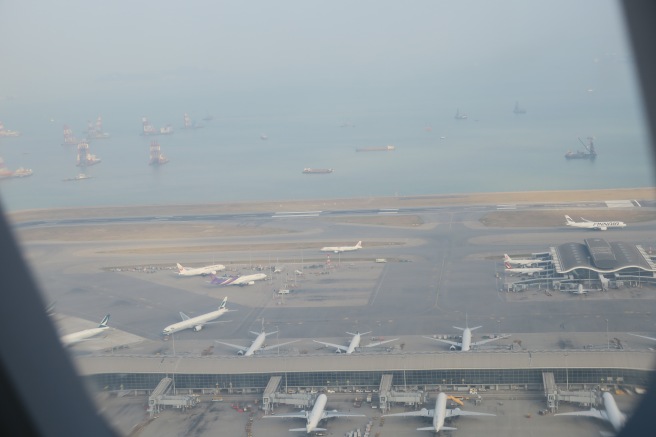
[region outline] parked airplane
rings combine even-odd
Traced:
[[[533,259],[512,259],[508,254],[504,254],[504,263],[507,264],[513,265],[528,266],[535,265],[538,263],[542,261],[543,260]]]
[[[325,411],[325,406],[327,402],[327,398],[325,394],[320,394],[317,398],[311,411],[310,412],[303,410],[298,413],[264,416],[264,418],[299,418],[306,419],[306,428],[299,428],[289,429],[289,431],[296,432],[304,432],[308,433],[319,431],[326,431],[326,429],[317,427],[320,421],[335,417],[364,417],[364,414],[353,414],[340,412],[336,410],[329,411]]]
[[[231,311],[226,308],[227,300],[227,295],[218,308],[218,310],[197,316],[191,318],[182,312],[179,313],[183,321],[175,323],[164,328],[161,335],[168,335],[187,329],[192,329],[196,332],[200,331],[205,325],[211,323],[220,317],[225,313]]]
[[[217,271],[225,270],[225,265],[213,265],[197,268],[186,268],[177,262],[178,274],[180,276],[196,276],[200,275],[203,276],[211,274],[216,274]]]
[[[466,328],[461,328],[456,326],[452,326],[456,329],[463,331],[461,342],[457,342],[449,340],[431,337],[423,336],[429,339],[446,343],[451,345],[451,350],[458,348],[463,352],[471,350],[471,346],[479,346],[486,343],[509,337],[510,334],[492,338],[482,340],[475,342],[471,342],[472,335],[472,331],[480,328],[483,326],[478,326],[471,328],[468,327],[468,323],[466,320]]]
[[[544,268],[538,267],[512,267],[511,263],[505,262],[504,264],[505,268],[505,272],[512,273],[516,273],[530,275],[540,272],[544,270]]]
[[[314,340],[313,341],[327,346],[336,348],[336,353],[343,353],[349,354],[353,353],[356,349],[360,347],[361,336],[371,333],[371,331],[363,333],[358,332],[354,333],[347,332],[346,333],[353,336],[351,340],[347,346],[340,345]],[[379,346],[383,344],[398,340],[398,338],[394,339],[370,343],[361,347],[372,347]]]
[[[332,252],[337,253],[350,251],[354,251],[362,248],[362,242],[360,241],[359,240],[355,246],[348,246],[324,247],[319,251],[326,252]]]
[[[424,408],[418,411],[391,414],[383,415],[383,417],[402,416],[408,417],[411,416],[427,417],[432,418],[432,426],[417,428],[418,431],[428,431],[439,432],[443,430],[456,430],[457,428],[444,426],[445,419],[460,416],[496,416],[493,414],[468,411],[463,411],[458,408],[452,409],[447,409],[447,396],[444,392],[440,392],[437,397],[434,409],[428,409]]]
[[[619,221],[600,221],[602,222],[592,221],[588,220],[581,217],[582,222],[576,222],[572,220],[570,216],[565,215],[566,221],[566,225],[569,226],[588,229],[599,230],[603,231],[612,228],[617,227],[622,228],[626,227],[626,223]]]
[[[210,274],[211,279],[210,283],[216,285],[220,285],[224,286],[231,285],[237,285],[241,286],[250,285],[254,285],[255,281],[267,279],[267,275],[262,273],[258,273],[256,274],[247,275],[241,276],[226,276],[220,277]]]
[[[253,355],[255,353],[272,349],[299,341],[300,340],[289,341],[289,342],[273,345],[263,347],[264,342],[267,336],[277,333],[278,331],[269,332],[265,332],[264,327],[262,327],[262,331],[259,333],[253,331],[249,331],[253,334],[257,336],[250,346],[246,347],[241,346],[232,344],[226,342],[215,340],[217,343],[238,349],[238,355],[249,356]]]
[[[75,344],[89,339],[98,335],[108,329],[108,323],[110,316],[108,313],[102,320],[98,326],[99,327],[84,330],[65,335],[60,338],[61,342],[66,347],[71,346]]]
[[[654,341],[656,341],[656,338],[652,337],[645,336],[637,334],[629,333],[629,335],[630,335],[643,338]]]
[[[610,393],[606,392],[602,394],[602,399],[605,411],[599,410],[592,408],[587,411],[571,412],[554,414],[557,416],[569,415],[570,416],[584,416],[597,418],[610,423],[616,432],[619,432],[624,426],[626,419],[626,415],[620,411],[613,397]]]

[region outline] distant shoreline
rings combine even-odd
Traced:
[[[204,204],[182,204],[160,205],[53,208],[49,209],[33,209],[5,213],[11,222],[16,223],[35,220],[104,217],[115,217],[165,215],[198,215],[227,213],[313,211],[344,210],[358,208],[388,208],[392,209],[425,206],[432,206],[502,204],[543,203],[589,201],[634,200],[656,200],[656,187],[606,189],[594,190],[570,190],[453,194],[383,197],[301,200],[253,201]]]

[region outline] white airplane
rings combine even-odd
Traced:
[[[457,428],[444,426],[445,419],[460,416],[496,416],[493,414],[468,411],[463,411],[458,408],[452,409],[447,409],[447,395],[441,391],[437,397],[434,409],[428,409],[424,408],[418,411],[383,415],[383,417],[402,416],[415,416],[432,418],[432,426],[417,428],[418,431],[428,431],[439,432],[443,430],[456,430]]]
[[[186,268],[177,262],[178,276],[203,276],[211,274],[216,274],[217,271],[225,270],[225,265],[213,265],[197,268]]]
[[[504,264],[505,268],[505,272],[512,273],[516,273],[530,275],[540,272],[544,270],[544,268],[538,267],[512,267],[511,263],[505,262]]]
[[[348,246],[324,247],[320,249],[320,251],[325,252],[332,252],[337,253],[351,251],[355,251],[362,248],[362,242],[360,241],[359,240],[355,246]]]
[[[327,398],[325,394],[320,394],[317,398],[311,411],[310,412],[303,410],[298,413],[264,416],[264,418],[299,418],[306,419],[306,424],[305,428],[300,428],[288,429],[292,432],[304,432],[309,433],[317,431],[326,431],[326,429],[317,427],[320,421],[335,417],[364,417],[364,414],[357,414],[343,413],[336,410],[329,411],[325,411],[325,406],[327,402]]]
[[[269,350],[299,341],[300,340],[295,340],[284,343],[262,347],[267,336],[277,333],[279,331],[265,332],[263,328],[260,333],[249,331],[253,334],[257,336],[250,346],[246,347],[241,346],[232,344],[226,342],[215,340],[215,342],[224,345],[238,349],[237,355],[250,356],[257,352]]]
[[[482,327],[483,326],[478,326],[471,328],[468,327],[468,323],[466,321],[466,328],[461,328],[456,326],[452,326],[456,329],[463,331],[461,342],[457,342],[449,340],[431,337],[423,336],[426,338],[437,341],[452,345],[451,346],[451,350],[459,349],[464,352],[466,351],[470,351],[472,346],[479,346],[486,343],[509,337],[510,334],[493,338],[486,339],[475,342],[472,342],[472,331]]]
[[[616,432],[619,432],[623,427],[626,421],[626,415],[619,410],[613,397],[610,393],[606,392],[602,394],[602,399],[605,411],[599,410],[592,408],[590,410],[586,411],[563,413],[554,414],[557,416],[569,415],[570,416],[584,416],[597,418],[610,423]]]
[[[643,338],[646,339],[654,341],[656,341],[656,338],[652,337],[645,336],[637,334],[629,333],[628,334],[630,335]]]
[[[205,325],[219,318],[225,313],[231,311],[226,308],[227,300],[227,295],[218,308],[218,310],[197,316],[191,318],[182,312],[179,313],[183,321],[175,323],[164,328],[161,335],[168,335],[187,329],[192,329],[196,332],[200,331]]]
[[[542,260],[532,259],[512,259],[508,254],[504,254],[504,263],[507,264],[513,265],[528,266],[534,265],[541,261]]]
[[[336,348],[336,353],[343,353],[350,354],[354,352],[360,345],[362,335],[366,335],[371,333],[371,331],[363,333],[358,332],[354,333],[347,332],[347,334],[352,335],[352,339],[347,346],[340,345],[314,340],[313,341],[327,346]],[[370,343],[361,347],[373,347],[379,346],[383,344],[398,340],[398,338],[394,339]]]
[[[581,217],[582,222],[576,222],[572,220],[570,216],[565,215],[566,221],[566,225],[569,226],[587,229],[600,230],[604,231],[609,228],[613,228],[617,227],[622,228],[626,227],[625,223],[621,221],[600,221],[602,222],[592,221],[588,220]]]
[[[80,342],[87,340],[98,335],[108,329],[108,323],[110,316],[108,313],[102,320],[98,326],[99,327],[84,330],[65,335],[60,338],[62,343],[66,348]]]
[[[226,276],[220,277],[210,274],[211,279],[210,283],[216,285],[221,285],[225,286],[230,285],[237,285],[241,286],[250,285],[254,285],[255,281],[267,279],[267,275],[262,273],[258,273],[256,274],[247,275],[241,276]]]

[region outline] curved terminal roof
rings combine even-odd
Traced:
[[[650,272],[656,272],[656,266],[641,246],[622,242],[615,242],[609,243],[605,240],[600,238],[592,238],[584,240],[585,244],[572,242],[559,245],[552,251],[554,264],[556,271],[561,274],[570,272],[576,269],[585,269],[601,273],[614,273],[626,269],[635,268]]]

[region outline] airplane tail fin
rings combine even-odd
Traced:
[[[505,262],[504,265],[506,269],[508,269],[512,268],[512,267],[509,262]]]
[[[571,217],[567,215],[566,215],[565,216],[566,220],[568,224],[573,223],[575,222],[571,219]]]
[[[226,308],[227,300],[227,295],[223,300],[220,306],[219,305],[219,310],[224,309]]]
[[[512,261],[511,257],[507,254],[504,254],[504,261],[507,263]]]
[[[359,249],[360,248],[362,248],[362,241],[358,241],[356,245],[354,246]]]
[[[176,267],[177,266],[179,272],[181,272],[185,270],[185,269],[180,263],[176,263]]]
[[[100,328],[107,327],[110,318],[110,314],[107,314],[102,320],[99,325]]]

